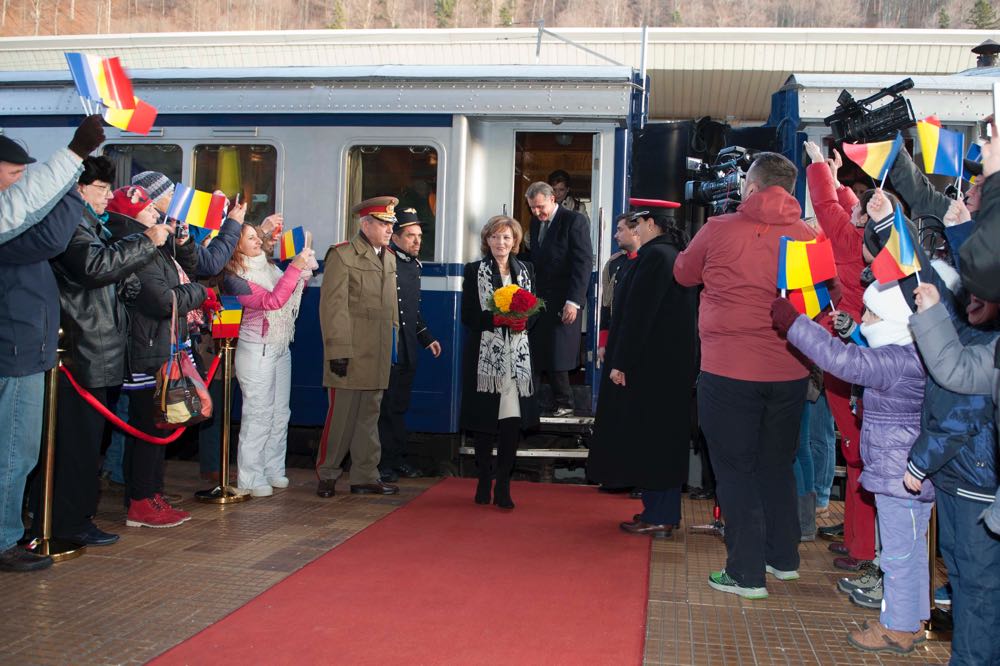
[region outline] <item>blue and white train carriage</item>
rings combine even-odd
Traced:
[[[609,256],[610,222],[623,208],[628,185],[629,132],[640,122],[645,99],[635,71],[623,67],[479,66],[471,67],[384,66],[311,68],[131,70],[137,95],[157,107],[159,114],[152,132],[144,137],[108,127],[103,152],[117,162],[119,186],[137,172],[152,169],[203,190],[219,189],[250,202],[248,220],[281,211],[287,228],[302,225],[312,232],[317,253],[357,232],[357,221],[347,214],[352,204],[375,195],[394,195],[432,224],[425,226],[423,297],[424,316],[445,349],[441,359],[424,358],[415,383],[409,426],[415,431],[449,433],[458,430],[461,327],[459,315],[462,264],[479,257],[479,229],[490,216],[506,211],[526,225],[529,217],[523,194],[527,185],[560,168],[572,175],[574,194],[588,202],[597,268]],[[34,155],[44,157],[66,143],[83,110],[67,72],[0,73],[0,127],[5,134],[24,141]],[[293,350],[292,422],[301,425],[321,424],[326,410],[326,395],[321,385],[322,349],[318,319],[319,275],[309,284]],[[596,317],[591,295],[582,382],[594,387],[592,343]]]

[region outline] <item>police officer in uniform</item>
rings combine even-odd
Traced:
[[[378,425],[383,457],[379,465],[382,481],[387,482],[397,481],[398,477],[415,478],[421,475],[420,471],[405,460],[406,436],[405,416],[410,404],[410,398],[420,350],[429,349],[436,359],[441,353],[441,346],[429,330],[420,313],[420,281],[422,265],[418,258],[422,240],[422,229],[415,208],[396,210],[396,217],[389,249],[397,258],[397,296],[399,316],[399,332],[396,361],[391,368],[388,388],[383,395]]]
[[[351,494],[396,494],[398,487],[382,483],[378,469],[381,454],[378,430],[379,410],[383,392],[388,386],[398,327],[396,276],[396,256],[387,250],[395,221],[394,210],[399,201],[393,197],[375,197],[355,205],[351,212],[361,217],[359,233],[351,240],[331,247],[326,254],[324,279],[321,288],[320,319],[324,345],[324,385],[330,389],[328,413],[316,465],[319,481],[316,493],[321,497],[333,497],[337,479],[343,474],[343,459],[351,452]]]

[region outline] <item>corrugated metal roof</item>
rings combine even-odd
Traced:
[[[970,49],[988,36],[980,31],[911,30],[650,28],[648,34],[647,70],[653,82],[649,116],[656,119],[679,119],[705,115],[744,121],[760,121],[768,116],[771,95],[791,73],[881,73],[905,75],[952,74],[975,64]],[[547,36],[536,58],[536,29],[473,29],[467,30],[378,30],[215,33],[165,33],[0,39],[0,70],[50,70],[64,67],[62,52],[73,50],[120,56],[130,68],[212,67],[331,66],[373,66],[405,63],[419,65],[605,65],[607,61]],[[558,34],[622,64],[638,68],[641,60],[641,29],[585,29],[558,29]]]

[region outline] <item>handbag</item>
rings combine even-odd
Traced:
[[[198,423],[212,417],[213,406],[211,398],[187,348],[178,337],[179,321],[177,310],[176,294],[172,294],[172,310],[170,335],[171,343],[170,356],[157,372],[154,399],[156,407],[155,421],[156,427],[163,429],[174,429]]]

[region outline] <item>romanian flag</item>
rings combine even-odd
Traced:
[[[979,163],[982,161],[982,153],[981,146],[977,143],[974,142],[970,144],[965,156],[965,160],[972,162]],[[963,163],[963,178],[971,183],[975,183],[978,176],[976,176],[966,169],[965,169]]]
[[[136,97],[134,107],[130,109],[120,109],[109,106],[103,113],[104,118],[110,125],[126,131],[144,135],[148,134],[157,116],[156,108]]]
[[[854,144],[844,143],[842,147],[843,153],[876,181],[881,181],[889,171],[903,145],[903,139],[901,133],[897,131],[895,140],[889,141],[861,144]]]
[[[236,296],[221,296],[220,301],[222,308],[220,311],[214,314],[212,324],[212,338],[234,338],[238,337],[241,320],[243,311],[242,306]]]
[[[306,248],[306,236],[304,228],[300,226],[283,232],[275,249],[278,259],[282,261],[289,260]]]
[[[931,118],[917,122],[917,132],[923,157],[924,169],[926,173],[948,176],[955,178],[961,175],[963,168],[962,160],[965,152],[964,137],[961,133],[941,128],[939,122],[935,123],[936,118]]]
[[[131,82],[117,57],[107,58],[79,53],[64,53],[72,76],[80,97],[98,101],[109,107],[120,109],[130,109],[136,106]]]
[[[196,190],[178,182],[166,216],[183,223],[213,230],[221,229],[225,209],[226,199],[224,195],[214,194]]]
[[[832,243],[825,236],[808,241],[798,241],[782,236],[780,242],[777,287],[781,289],[801,289],[819,284],[837,276]]]
[[[875,258],[871,265],[872,273],[879,283],[883,284],[904,278],[920,270],[921,265],[915,249],[912,237],[908,229],[900,207],[896,206],[895,212],[889,237],[884,247]]]
[[[811,285],[802,288],[789,291],[787,295],[788,300],[793,304],[797,311],[807,316],[811,319],[817,315],[826,307],[831,304],[831,298],[828,290],[823,283]]]

